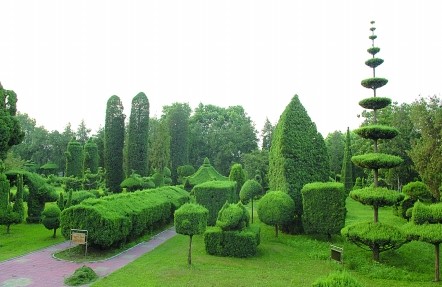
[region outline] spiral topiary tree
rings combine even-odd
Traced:
[[[403,161],[400,157],[379,152],[379,141],[391,139],[397,136],[399,132],[395,128],[377,123],[377,111],[391,105],[391,99],[377,96],[377,90],[387,84],[388,80],[384,78],[376,77],[376,68],[385,61],[374,56],[381,50],[374,45],[374,41],[377,37],[374,33],[376,28],[372,26],[370,29],[373,33],[369,37],[372,42],[372,46],[367,51],[373,57],[364,63],[371,68],[374,75],[370,78],[361,81],[361,85],[366,88],[373,90],[373,97],[367,98],[360,101],[359,104],[363,109],[372,110],[373,122],[369,125],[358,128],[354,132],[362,137],[373,141],[373,152],[355,156],[351,159],[354,164],[362,168],[372,169],[374,181],[373,186],[350,191],[350,197],[360,202],[365,205],[372,205],[374,212],[374,223],[359,223],[346,227],[342,230],[342,234],[350,241],[361,247],[366,247],[373,252],[373,259],[378,262],[380,252],[400,247],[405,242],[405,238],[397,228],[386,224],[378,224],[378,213],[379,207],[396,205],[404,196],[398,192],[379,187],[379,169],[386,169],[393,168],[401,164]],[[376,23],[372,20],[371,24]]]

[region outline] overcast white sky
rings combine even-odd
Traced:
[[[255,123],[257,130],[261,130],[267,116],[274,125],[294,94],[298,94],[302,103],[322,134],[357,127],[359,123],[357,116],[362,110],[357,103],[372,93],[360,85],[361,80],[371,76],[371,69],[363,64],[370,56],[365,50],[370,47],[370,20],[376,20],[376,45],[382,49],[378,56],[386,61],[377,70],[377,76],[389,79],[389,84],[378,91],[378,95],[389,97],[395,101],[410,103],[419,96],[440,95],[442,88],[442,4],[441,0],[363,1],[310,0],[306,1],[251,0],[247,1],[236,0],[136,1],[82,0],[71,1],[53,0],[30,1],[2,0],[0,4],[0,81],[4,88],[14,90],[18,95],[18,110],[28,114],[49,130],[62,130],[69,121],[75,129],[82,119],[95,131],[100,125],[104,125],[106,102],[110,96],[117,95],[122,99],[127,119],[130,112],[131,99],[142,90],[149,98],[151,116],[161,116],[162,105],[168,105],[174,102],[188,102],[193,109],[200,103],[222,106],[242,105]]]

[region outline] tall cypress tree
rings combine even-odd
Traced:
[[[329,161],[327,151],[323,137],[318,132],[315,125],[311,120],[301,103],[298,96],[295,95],[282,114],[273,132],[269,156],[269,180],[270,190],[278,190],[283,191],[289,194],[295,202],[296,208],[296,220],[293,227],[295,232],[302,232],[302,226],[301,217],[302,213],[302,205],[301,190],[305,184],[318,181],[327,181],[329,173]]]
[[[178,176],[177,173],[177,167],[185,165],[189,163],[189,121],[191,110],[188,104],[175,103],[170,106],[163,107],[163,114],[165,115],[167,123],[170,136],[170,159],[172,180],[173,184],[176,184]]]
[[[341,181],[344,185],[345,190],[347,193],[352,189],[354,184],[353,177],[353,165],[351,161],[352,156],[351,145],[351,141],[349,128],[347,128],[346,139],[344,151],[344,155],[341,173]]]
[[[122,189],[119,184],[124,180],[123,165],[123,152],[125,128],[124,124],[125,116],[123,113],[123,106],[119,97],[115,95],[110,97],[107,103],[105,126],[105,142],[104,140],[105,155],[106,187],[112,192],[122,192]]]
[[[98,172],[99,157],[98,154],[98,147],[96,143],[91,139],[90,139],[85,143],[84,148],[84,170],[85,172],[88,168],[92,174],[97,174]]]
[[[132,99],[131,112],[129,120],[128,133],[128,174],[132,174],[132,171],[142,176],[148,176],[148,143],[149,121],[149,102],[147,96],[142,92],[140,92]]]

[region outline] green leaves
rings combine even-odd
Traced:
[[[372,109],[372,110],[385,108],[391,104],[391,99],[384,97],[370,97],[372,98],[367,98],[360,101],[359,104],[362,107],[366,109]]]
[[[400,157],[392,155],[380,153],[369,153],[352,157],[352,162],[356,165],[363,168],[375,169],[386,168],[392,168],[400,165],[404,161]]]
[[[375,140],[382,139],[391,139],[395,138],[398,134],[399,133],[397,129],[389,126],[383,125],[371,125],[369,126],[365,126],[354,130],[355,133],[364,138],[369,139]]]
[[[380,51],[380,48],[376,47],[372,47],[368,49],[367,48],[367,52],[374,56],[376,54]]]
[[[388,80],[384,78],[381,78],[375,77],[373,78],[369,78],[361,81],[361,85],[366,88],[376,89],[382,87],[388,83]]]
[[[372,58],[368,60],[364,63],[368,66],[372,68],[375,68],[380,65],[384,62],[384,60],[379,58]]]
[[[291,222],[295,214],[295,203],[291,197],[288,194],[281,191],[270,191],[262,197],[259,202],[257,210],[259,218],[263,223],[270,225],[279,225]]]
[[[404,195],[396,191],[385,189],[387,188],[375,187],[368,187],[362,189],[352,190],[350,193],[350,197],[359,202],[365,205],[370,205],[380,207],[387,206],[391,206],[397,203],[403,199]]]
[[[183,205],[175,211],[174,216],[174,223],[177,233],[187,235],[193,235],[200,234],[204,233],[207,225],[208,211],[206,208],[200,205],[191,203],[188,203]]]

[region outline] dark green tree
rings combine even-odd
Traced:
[[[11,90],[4,89],[0,82],[0,149],[0,164],[6,158],[8,150],[13,146],[19,144],[23,140],[24,134],[21,129],[19,122],[16,117],[17,109],[16,104],[17,100],[17,96],[15,92]]]
[[[330,161],[330,165],[331,177],[338,181],[341,176],[341,173],[344,155],[345,139],[343,134],[339,131],[335,131],[332,133],[328,134],[326,138],[325,137],[325,142]]]
[[[91,139],[90,139],[85,143],[84,148],[84,163],[83,167],[84,169],[84,173],[88,168],[92,174],[97,174],[98,172],[99,157],[98,154],[98,147],[96,143]]]
[[[343,229],[342,234],[350,241],[361,247],[365,247],[373,252],[373,260],[379,261],[381,252],[392,249],[398,248],[406,242],[405,238],[397,228],[386,224],[382,224],[378,222],[378,211],[380,207],[394,205],[403,199],[403,195],[398,192],[379,187],[379,170],[392,168],[402,164],[403,160],[397,156],[379,152],[379,144],[380,140],[388,140],[397,136],[399,132],[395,128],[378,123],[378,111],[390,105],[391,99],[377,96],[377,89],[383,87],[388,81],[388,79],[376,77],[376,68],[383,63],[383,60],[374,56],[381,50],[374,45],[374,41],[377,37],[374,33],[376,27],[371,27],[372,35],[368,38],[372,40],[372,47],[367,50],[373,57],[364,63],[372,68],[373,76],[362,81],[361,85],[366,88],[373,90],[373,97],[367,98],[360,101],[359,104],[362,108],[372,111],[372,121],[367,125],[362,126],[354,131],[356,134],[365,139],[371,140],[374,152],[353,156],[351,161],[359,167],[368,169],[373,172],[373,186],[361,189],[352,190],[349,196],[365,205],[372,205],[374,212],[374,223],[363,222],[354,224]],[[370,23],[374,24],[374,20]]]
[[[107,103],[105,126],[105,139],[104,143],[105,153],[104,151],[105,159],[105,168],[106,176],[105,174],[106,187],[112,192],[122,192],[120,185],[124,178],[123,167],[123,152],[124,142],[125,126],[124,124],[125,116],[123,112],[123,106],[119,97],[115,95],[110,97]]]
[[[149,136],[152,136],[150,147],[149,164],[151,168],[151,172],[160,174],[160,178],[164,178],[163,172],[165,167],[169,166],[170,162],[170,134],[168,130],[168,126],[165,120],[150,119],[151,124],[152,122],[151,133]]]
[[[344,188],[347,194],[352,190],[354,185],[353,172],[353,164],[351,160],[352,156],[351,145],[351,140],[349,128],[347,128],[346,138],[344,151],[344,155],[342,163],[341,177],[341,181],[344,185]]]
[[[15,201],[13,207],[13,211],[18,213],[19,215],[20,221],[21,223],[24,219],[24,211],[25,213],[24,206],[24,201],[23,197],[24,193],[24,188],[23,175],[18,173],[16,181],[17,191],[15,197]]]
[[[93,142],[97,145],[98,151],[98,166],[102,168],[104,168],[104,142],[105,138],[104,133],[104,128],[102,127],[101,126],[98,130],[92,137]]]
[[[243,169],[241,164],[233,164],[230,170],[229,176],[229,180],[232,181],[236,182],[236,195],[235,202],[239,200],[239,194],[241,189],[243,185],[246,180],[246,175]]]
[[[257,180],[253,179],[246,180],[242,187],[239,195],[240,199],[243,204],[247,204],[250,200],[251,202],[251,223],[253,223],[254,215],[254,198],[262,194],[263,190],[262,186]]]
[[[409,153],[415,168],[424,182],[428,186],[436,201],[440,201],[440,189],[442,182],[442,147],[441,143],[442,139],[442,99],[435,96],[426,99],[421,98],[413,103],[411,109],[411,118],[416,130],[419,131],[420,137],[416,140],[415,140]]]
[[[262,131],[261,129],[261,134],[262,144],[261,149],[264,150],[269,151],[271,146],[272,134],[274,130],[274,126],[271,123],[267,117],[263,127]]]
[[[326,147],[322,136],[317,130],[315,125],[311,120],[301,103],[298,96],[295,95],[282,114],[275,128],[272,138],[272,144],[269,155],[269,172],[270,190],[279,190],[288,193],[295,202],[296,210],[295,220],[288,231],[293,232],[302,232],[302,206],[301,189],[306,183],[315,182],[324,182],[328,180],[329,176],[329,161]]]
[[[149,102],[147,96],[142,92],[140,92],[132,99],[131,112],[129,120],[128,133],[128,153],[127,157],[128,161],[128,173],[134,172],[142,176],[147,176],[149,171],[148,166],[148,144],[149,122]]]
[[[177,170],[178,167],[189,163],[189,145],[190,141],[189,124],[191,109],[187,103],[174,103],[170,106],[163,106],[163,116],[167,123],[170,136],[170,164],[172,175],[172,183],[176,184],[178,179]]]
[[[87,128],[85,121],[82,119],[77,129],[76,134],[76,138],[78,142],[82,145],[84,145],[90,137],[91,129]]]
[[[66,156],[66,176],[69,177],[71,176],[79,179],[83,177],[83,169],[84,153],[83,148],[79,142],[74,138],[69,142],[69,143],[67,147]]]
[[[269,152],[266,150],[259,150],[257,149],[249,153],[242,155],[242,163],[248,179],[255,179],[259,175],[259,181],[265,191],[269,189],[269,179],[268,175],[269,167]]]

